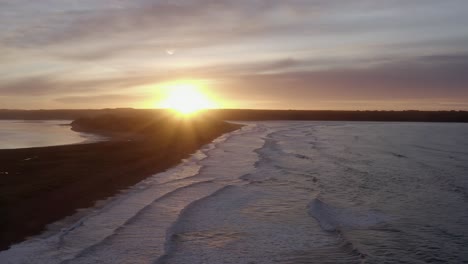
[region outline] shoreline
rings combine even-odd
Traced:
[[[85,132],[77,132],[70,129],[72,120],[0,120],[0,139],[2,140],[0,143],[0,149],[4,150],[9,149],[20,149],[42,147],[62,146],[67,145],[82,144],[98,142],[107,140],[110,138],[97,134],[93,134]]]
[[[184,127],[174,128],[175,124],[171,123],[165,125],[171,129],[171,134],[160,133],[148,134],[132,131],[125,133],[113,133],[109,141],[57,146],[11,149],[0,149],[0,190],[0,250],[8,249],[12,245],[23,241],[32,236],[40,235],[49,225],[75,214],[77,210],[95,206],[96,202],[107,199],[132,186],[150,176],[167,170],[177,165],[204,145],[224,134],[239,129],[241,125],[215,121],[208,121],[201,124],[195,123],[190,128]],[[82,127],[78,132],[97,133],[93,129]],[[96,134],[110,136],[106,132]],[[197,135],[193,137],[194,129]]]

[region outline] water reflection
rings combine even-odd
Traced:
[[[72,120],[38,120],[0,120],[0,149],[7,149],[24,148],[72,144],[93,142],[103,140],[104,138],[96,135],[84,133],[73,132],[68,125]]]

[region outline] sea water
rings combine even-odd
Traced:
[[[206,146],[179,165],[165,172],[154,175],[104,203],[100,208],[91,209],[74,223],[64,225],[61,230],[28,240],[0,253],[0,263],[265,263],[468,263],[468,257],[468,153],[468,124],[347,122],[278,122],[249,122],[240,130],[224,135]]]
[[[69,125],[72,121],[68,120],[0,120],[0,149],[10,149],[36,147],[60,145],[64,145],[102,140],[103,138],[92,134],[75,132],[71,130]]]

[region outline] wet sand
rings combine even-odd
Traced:
[[[161,172],[175,165],[205,144],[210,142],[216,137],[239,128],[241,126],[217,121],[211,121],[179,125],[169,122],[162,126],[157,122],[151,125],[145,124],[144,129],[134,130],[123,129],[116,132],[106,128],[105,122],[98,121],[99,126],[88,125],[73,127],[77,130],[112,135],[111,141],[86,144],[19,149],[0,150],[0,250],[6,249],[12,244],[23,241],[27,237],[39,234],[49,224],[75,213],[77,209],[91,207],[96,201],[107,198],[155,173]]]

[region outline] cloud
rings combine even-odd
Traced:
[[[159,79],[153,75],[121,76],[112,78],[86,79],[64,79],[63,76],[57,75],[44,75],[1,82],[0,83],[0,96],[17,96],[21,97],[34,96],[49,96],[72,94],[87,94],[97,92],[97,93],[105,91],[125,90],[137,86],[155,82]]]
[[[259,98],[269,99],[274,98],[281,98],[285,100],[302,103],[313,100],[356,100],[367,99],[378,100],[386,99],[390,100],[397,99],[450,98],[460,100],[468,100],[468,54],[453,54],[451,55],[439,55],[419,57],[409,59],[383,63],[364,68],[335,68],[327,70],[307,71],[288,71],[269,74],[259,73],[233,75],[222,83],[218,89],[220,94],[225,94],[235,98],[241,97],[245,94]]]
[[[228,96],[244,97],[248,95],[254,97],[273,95],[285,98],[303,99],[312,96],[323,98],[337,98],[341,97],[352,98],[383,98],[388,97],[403,98],[426,97],[468,97],[468,54],[443,54],[395,60],[384,60],[378,64],[374,64],[364,67],[353,67],[349,65],[322,70],[309,69],[309,66],[319,63],[313,60],[301,60],[289,58],[273,61],[218,65],[184,68],[166,73],[157,73],[150,70],[129,72],[112,77],[104,77],[92,79],[66,79],[62,76],[47,75],[0,83],[0,95],[21,96],[49,96],[53,94],[62,94],[99,93],[111,91],[125,91],[134,87],[167,82],[173,80],[188,80],[192,79],[213,80],[217,82],[219,86],[211,88],[223,92]]]
[[[410,39],[427,37],[434,22],[440,30],[429,34],[434,37],[452,32],[460,23],[461,15],[446,14],[447,8],[433,8],[441,5],[432,0],[430,5],[417,1],[405,4],[406,9],[398,7],[399,0],[384,4],[371,1],[359,1],[350,3],[349,1],[276,1],[268,0],[246,1],[213,1],[209,0],[187,1],[105,1],[109,4],[99,4],[88,1],[77,7],[62,4],[58,1],[47,0],[55,9],[43,8],[33,13],[43,5],[34,5],[30,2],[10,4],[9,10],[18,9],[16,16],[0,16],[0,22],[6,25],[0,36],[2,44],[17,47],[53,49],[56,53],[73,58],[85,60],[97,60],[119,56],[124,56],[129,53],[143,51],[148,53],[169,48],[190,49],[214,46],[228,46],[234,43],[241,43],[271,39],[271,45],[288,47],[287,42],[301,40],[322,48],[344,44],[390,41],[406,42]],[[417,7],[425,12],[423,17],[421,13],[410,14]],[[457,5],[465,5],[462,1]]]
[[[39,96],[45,99],[63,98],[55,102],[74,101],[78,102],[85,97],[126,93],[138,86],[183,79],[200,79],[212,81],[214,90],[222,97],[254,102],[279,102],[289,100],[302,103],[312,100],[328,100],[347,99],[351,100],[391,98],[433,98],[466,100],[468,39],[464,25],[468,22],[465,13],[468,3],[460,0],[447,1],[425,0],[359,1],[253,0],[188,0],[184,1],[140,0],[73,1],[51,0],[36,1],[26,0],[0,0],[0,56],[4,62],[0,67],[0,96],[24,98]],[[169,49],[178,50],[171,57],[166,54]]]
[[[52,77],[43,76],[39,77],[34,77],[1,83],[0,84],[0,95],[3,96],[37,96],[44,95],[60,91],[60,88],[57,81]]]
[[[122,94],[97,94],[99,95],[79,96],[68,96],[55,98],[54,101],[66,104],[91,105],[98,105],[103,108],[107,105],[115,105],[120,106],[123,104],[129,104],[140,103],[149,97],[146,95]]]

